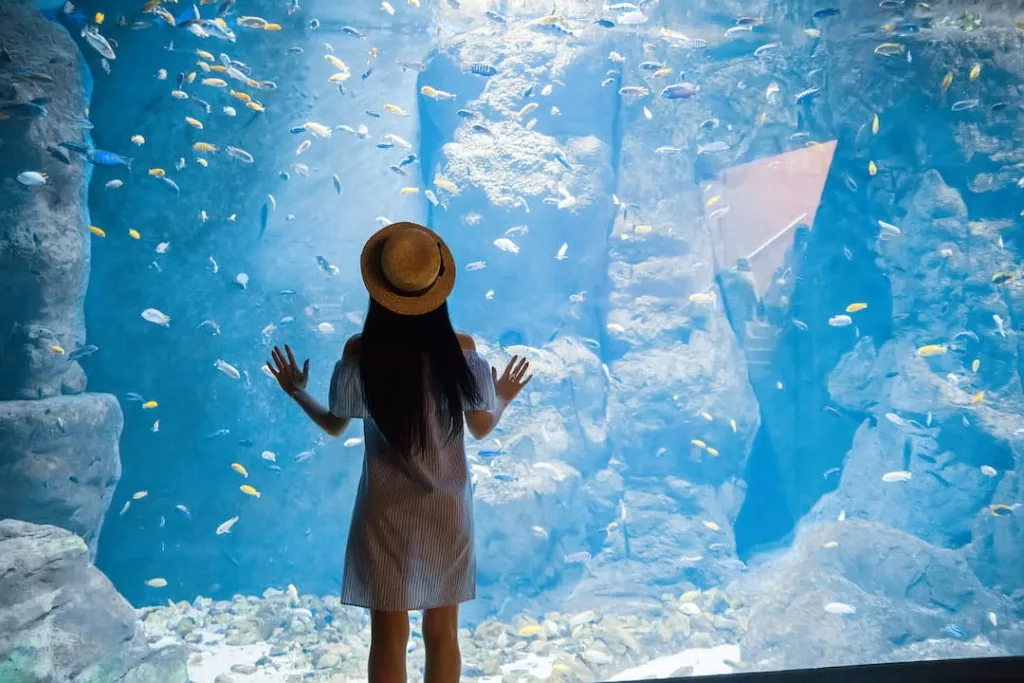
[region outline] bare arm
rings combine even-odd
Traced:
[[[517,357],[512,358],[499,381],[496,370],[492,365],[492,380],[494,384],[497,401],[495,409],[489,410],[472,410],[465,413],[466,428],[475,439],[483,439],[497,427],[506,408],[527,383],[532,379],[532,374],[523,381],[523,377],[530,366],[525,358],[520,360],[519,365],[513,369]],[[476,350],[475,344],[471,336],[460,332],[458,335],[461,347],[466,350]]]
[[[295,400],[312,421],[329,434],[336,437],[343,433],[350,423],[352,418],[340,418],[331,413],[306,391],[309,373],[309,361],[306,359],[301,369],[298,365],[290,348],[287,344],[283,353],[277,346],[272,352],[273,365],[268,362],[267,366],[283,390]],[[353,339],[346,346],[347,353]]]

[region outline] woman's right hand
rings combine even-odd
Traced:
[[[519,359],[514,355],[507,365],[501,377],[499,379],[496,368],[492,365],[492,377],[494,384],[495,393],[498,399],[509,404],[532,379],[533,375],[531,374],[523,379],[529,369],[529,363],[526,358]]]

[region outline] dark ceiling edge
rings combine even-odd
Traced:
[[[891,682],[964,683],[995,683],[1024,682],[1024,657],[1004,657],[998,658],[958,659],[877,664],[871,665],[754,673],[742,673],[680,678],[659,679],[676,683],[807,683],[821,681],[832,683],[887,683]]]

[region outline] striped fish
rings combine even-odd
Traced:
[[[484,77],[490,77],[495,75],[498,73],[498,69],[493,65],[485,63],[473,63],[468,66],[466,70],[471,73]]]

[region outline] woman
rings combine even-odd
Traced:
[[[299,367],[288,345],[283,352],[275,346],[269,368],[281,386],[320,427],[335,437],[343,433],[353,417],[364,419],[365,458],[350,530],[343,575],[342,602],[371,609],[370,683],[405,682],[410,610],[423,610],[423,633],[426,649],[426,683],[455,683],[460,679],[461,657],[457,639],[458,604],[475,598],[475,567],[471,489],[464,447],[464,427],[479,440],[495,429],[506,407],[530,381],[528,361],[513,356],[501,376],[476,352],[472,337],[454,332],[445,306],[457,273],[452,255],[440,237],[423,226],[397,222],[372,235],[361,253],[361,273],[371,300],[362,333],[349,339],[331,380],[328,410],[306,392],[309,360]]]

